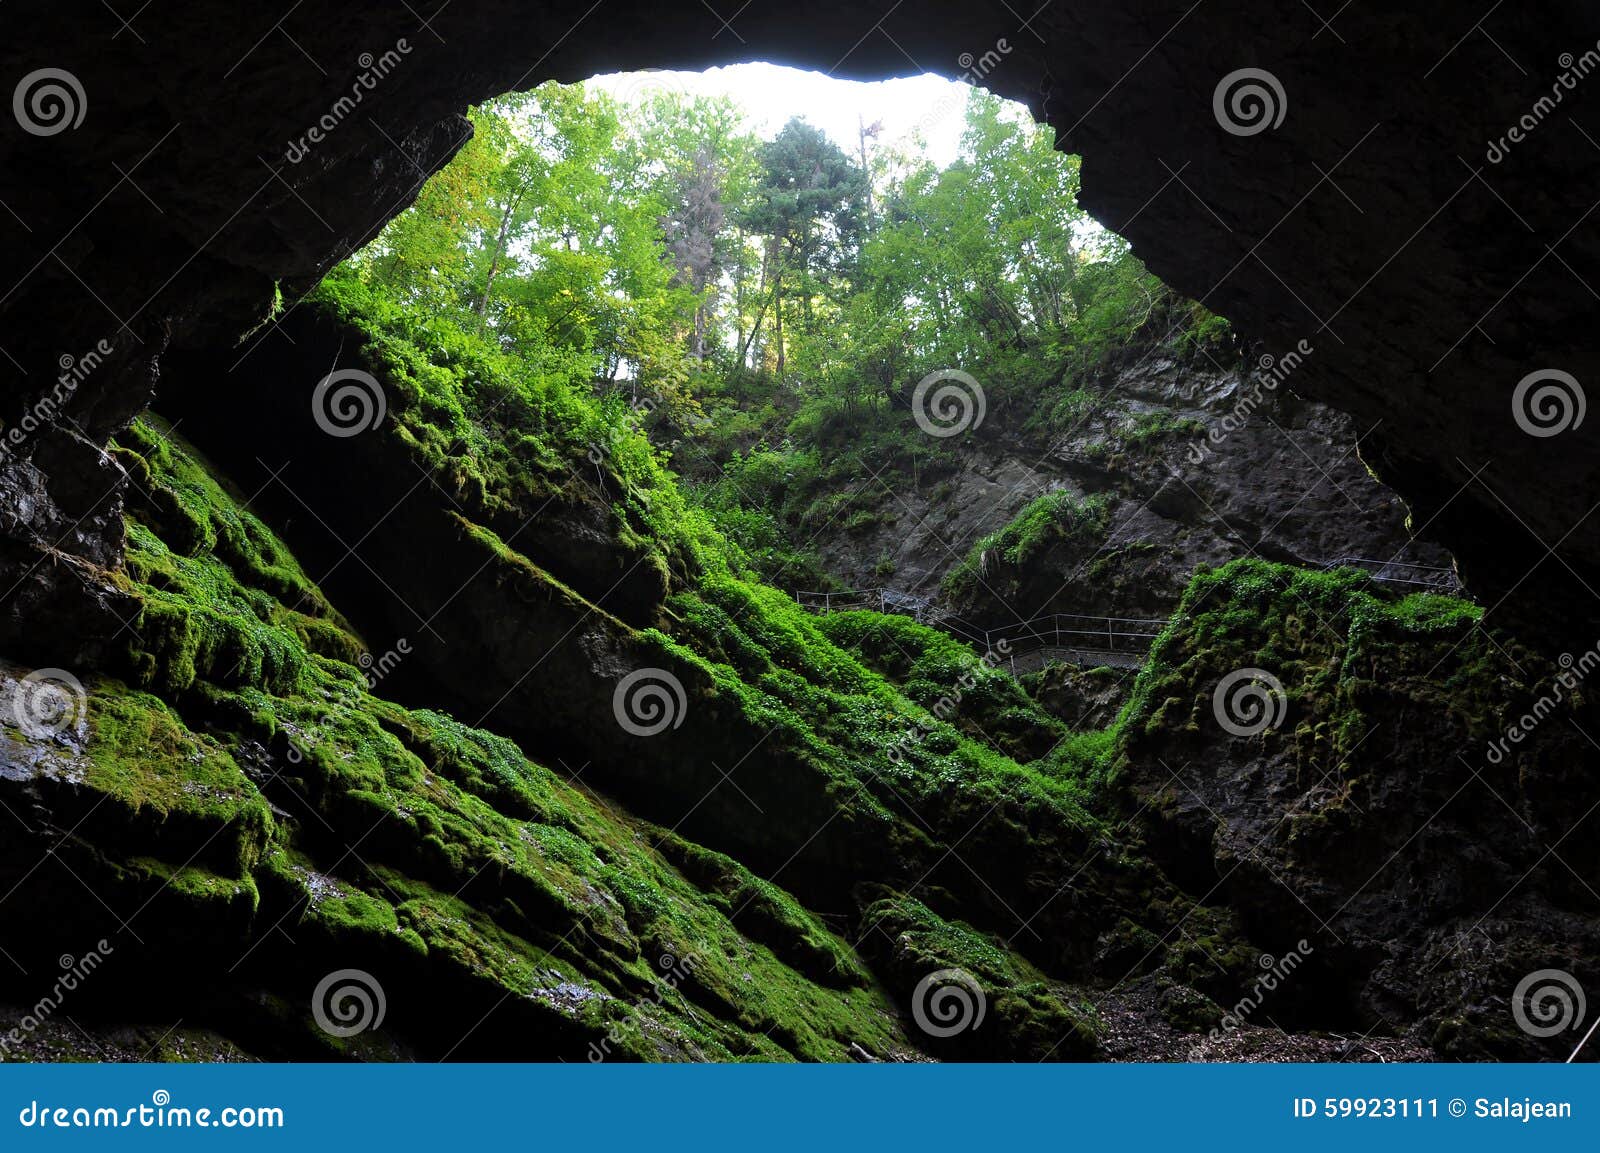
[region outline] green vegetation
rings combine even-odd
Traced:
[[[1084,1057],[1096,1053],[1098,1021],[1082,990],[1050,976],[1097,965],[1164,970],[1187,1026],[1204,1025],[1254,962],[1230,918],[1199,907],[1125,844],[1117,772],[1156,738],[1202,736],[1217,677],[1243,665],[1268,665],[1285,683],[1296,756],[1356,777],[1361,739],[1380,710],[1423,702],[1482,736],[1508,689],[1474,608],[1441,596],[1392,597],[1359,572],[1306,572],[1251,559],[1197,575],[1112,725],[1078,732],[1040,705],[992,655],[903,617],[860,612],[813,617],[783,589],[822,578],[806,540],[831,525],[850,531],[895,515],[851,496],[883,468],[935,488],[951,465],[907,410],[912,387],[927,370],[980,363],[988,404],[1045,433],[1095,408],[1097,365],[1147,326],[1178,317],[1192,342],[1222,339],[1222,322],[1165,294],[1115,238],[1091,235],[1074,203],[1077,163],[992,98],[971,95],[961,161],[942,169],[886,150],[854,159],[800,121],[760,142],[725,103],[669,97],[632,111],[575,88],[546,87],[473,112],[477,136],[406,212],[316,291],[312,302],[386,388],[389,436],[436,484],[460,546],[509,592],[503,628],[512,635],[544,618],[584,620],[586,673],[608,689],[632,657],[686,681],[699,743],[627,744],[614,734],[572,733],[570,744],[680,783],[746,770],[782,805],[745,814],[725,838],[783,864],[763,877],[728,852],[631,815],[502,736],[375,695],[362,639],[217,471],[156,419],[135,424],[114,449],[133,478],[124,587],[138,602],[115,673],[91,683],[86,746],[45,750],[51,781],[111,802],[66,848],[98,889],[206,930],[180,939],[190,967],[225,969],[259,945],[250,979],[284,997],[284,1017],[335,1054],[367,1056],[366,1043],[312,1035],[273,960],[380,971],[391,990],[494,1020],[483,1051],[593,1059],[842,1060],[870,1056]],[[583,511],[586,540],[652,572],[652,611],[629,624],[581,581],[563,582],[510,530],[549,509]],[[977,544],[945,584],[959,598],[999,565],[1021,570],[1064,541],[1091,553],[1108,533],[1107,503],[1056,491]],[[996,1024],[940,1048],[906,1021],[908,999],[929,971],[958,968],[978,982]],[[1134,418],[1119,434],[1123,451],[1191,430],[1161,415]],[[820,837],[813,874],[783,874]],[[1458,644],[1465,655],[1440,679],[1429,665]]]
[[[1211,693],[1220,677],[1242,667],[1266,668],[1283,683],[1287,700],[1286,720],[1303,760],[1323,772],[1350,773],[1360,768],[1353,756],[1390,702],[1402,700],[1434,710],[1435,722],[1460,725],[1463,747],[1491,735],[1496,717],[1513,696],[1503,644],[1477,627],[1483,610],[1454,597],[1425,593],[1397,596],[1357,569],[1307,570],[1246,558],[1195,574],[1170,624],[1157,639],[1119,720],[1118,755],[1125,759],[1146,739],[1173,730],[1197,733],[1212,722]]]
[[[963,922],[945,920],[915,899],[889,897],[869,905],[862,916],[874,927],[873,939],[894,942],[880,962],[893,978],[907,984],[907,993],[916,1000],[915,984],[933,973],[956,970],[975,982],[996,1021],[986,1031],[981,1024],[970,1032],[959,1034],[950,1042],[956,1056],[972,1059],[1005,1060],[1084,1060],[1095,1055],[1097,1023],[1092,1006],[1077,991],[1050,980],[1011,951]],[[937,1002],[922,1001],[936,1027],[946,1019],[939,1015]]]
[[[282,545],[169,429],[137,424],[119,451],[138,467],[147,498],[130,512],[130,590],[145,603],[127,657],[128,667],[166,699],[127,690],[108,680],[91,685],[87,785],[117,803],[120,818],[95,823],[95,837],[142,844],[154,855],[106,880],[108,892],[152,882],[172,915],[199,916],[205,902],[243,903],[240,932],[267,932],[286,917],[300,946],[368,958],[394,982],[428,982],[467,998],[478,984],[519,995],[520,1011],[572,1043],[571,1057],[662,1058],[843,1059],[851,1042],[885,1055],[908,1046],[879,988],[846,942],[779,889],[723,856],[625,817],[525,757],[511,742],[427,710],[409,710],[372,696],[355,658],[363,647],[305,578]],[[835,677],[864,694],[888,691],[838,654]],[[227,749],[248,746],[271,758],[271,773],[248,775]],[[175,635],[236,638],[178,646]],[[255,662],[248,641],[276,657]],[[283,604],[291,594],[306,613]]]
[[[1099,494],[1083,499],[1065,490],[1046,493],[1032,501],[1006,527],[977,541],[958,565],[947,574],[942,586],[944,593],[958,603],[972,599],[986,572],[997,572],[1001,564],[1017,569],[1023,568],[1056,545],[1066,541],[1080,547],[1086,555],[1094,551],[1109,529],[1108,499]]]
[[[473,110],[475,136],[400,218],[317,290],[323,305],[367,336],[369,361],[392,388],[391,406],[434,478],[456,498],[521,517],[550,497],[584,500],[586,485],[613,506],[623,542],[658,553],[655,568],[682,581],[702,562],[708,516],[752,572],[781,587],[827,585],[810,544],[821,531],[857,531],[900,515],[890,494],[904,483],[934,491],[953,466],[950,445],[920,430],[912,406],[917,383],[934,370],[963,369],[978,378],[988,412],[1045,437],[1102,403],[1097,376],[1105,360],[1139,334],[1208,344],[1225,339],[1225,322],[1177,299],[1077,207],[1078,162],[1018,110],[974,88],[967,96],[960,158],[941,168],[916,150],[865,133],[854,155],[799,119],[765,141],[750,132],[729,100],[663,94],[635,107],[582,88],[550,85]],[[1131,445],[1186,431],[1157,417],[1126,429]],[[668,466],[683,480],[681,488],[660,483]]]
[[[792,742],[839,775],[853,806],[873,801],[881,814],[902,813],[907,805],[937,833],[960,837],[962,819],[996,808],[996,825],[1012,824],[1020,845],[1032,840],[1035,827],[1070,841],[1098,825],[1085,807],[1092,801],[1092,765],[1067,758],[1060,743],[1067,733],[1024,697],[1009,675],[985,668],[969,649],[941,633],[900,618],[863,613],[817,618],[774,589],[733,580],[714,580],[674,601],[684,643],[708,655],[719,690],[742,702],[760,730],[777,729],[776,742]],[[871,651],[875,661],[898,640],[922,649],[919,664],[869,666],[861,654]],[[975,669],[973,689],[963,690],[964,678]],[[1019,763],[1032,750],[1038,763]]]

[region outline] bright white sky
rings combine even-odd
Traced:
[[[603,75],[588,83],[624,101],[635,101],[663,88],[693,94],[729,96],[748,111],[752,131],[770,140],[792,116],[800,116],[827,133],[848,155],[857,155],[859,125],[881,122],[884,127],[875,147],[910,147],[917,132],[927,144],[922,150],[937,166],[944,167],[957,157],[967,86],[933,75],[866,83],[836,79],[821,74],[763,63],[747,63],[698,73],[665,71]]]

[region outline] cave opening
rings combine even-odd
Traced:
[[[700,514],[742,551],[762,580],[808,606],[894,610],[934,624],[1018,673],[1062,661],[1110,669],[1124,692],[1195,568],[1243,555],[1326,569],[1352,563],[1399,587],[1461,591],[1445,551],[1408,535],[1404,508],[1361,463],[1361,427],[1293,393],[1306,345],[1277,357],[1149,273],[1125,241],[1077,206],[1080,159],[1058,152],[1049,126],[978,86],[1013,50],[1003,38],[956,82],[931,75],[866,83],[758,63],[691,72],[618,73],[494,101],[474,112],[475,139],[419,191],[418,202],[331,274],[331,282],[462,329],[532,373],[551,355],[582,360],[570,382],[646,436]],[[364,501],[401,501],[417,477],[395,479],[390,494],[340,507],[342,462],[279,433],[262,441],[258,412],[286,376],[355,371],[344,344],[280,334],[298,301],[228,349],[173,354],[158,406],[205,449],[241,462],[239,482],[308,538],[294,543],[382,636],[429,624],[429,611],[399,602],[378,575],[399,556],[362,557]],[[319,393],[324,426],[363,420],[389,401],[345,384]],[[624,431],[586,432],[594,495],[611,502],[605,471]],[[596,557],[550,547],[550,570],[566,581],[593,574]],[[647,620],[652,595],[627,583],[609,592],[625,620]],[[305,162],[319,137],[290,141],[286,156]],[[424,691],[414,666],[390,686]],[[1118,696],[1109,685],[1089,711],[1103,715]]]
[[[1007,758],[1069,778],[1092,775],[1107,756],[1140,670],[1200,570],[1246,560],[1407,593],[1462,594],[1446,552],[1411,537],[1404,507],[1362,463],[1356,422],[1293,391],[1304,349],[1275,356],[1150,274],[1123,239],[1077,206],[1080,166],[1026,110],[975,87],[930,77],[867,85],[753,64],[709,73],[619,73],[574,86],[550,84],[475,109],[473,138],[373,240],[241,341],[169,354],[157,411],[225,471],[361,636],[375,692],[415,709],[435,708],[516,739],[526,754],[764,872],[785,871],[802,900],[832,907],[857,880],[854,851],[795,843],[748,819],[773,804],[812,804],[771,779],[702,791],[696,771],[631,761],[593,731],[589,699],[558,687],[591,678],[587,614],[674,634],[706,573],[708,539],[734,557],[732,574],[835,628],[939,721]],[[1307,960],[1296,992],[1276,998],[1275,1019],[1286,1028],[1350,1029],[1367,1020],[1345,969],[1327,955]],[[1149,851],[1191,901],[1223,883],[1206,827],[1174,816]],[[1290,591],[1286,626],[1314,645],[1342,645],[1346,611]],[[739,667],[752,606],[714,605],[700,636]],[[950,891],[983,903],[993,896],[948,865],[916,879],[886,867],[911,895]],[[1021,687],[998,709],[961,708],[970,680],[1001,672]],[[680,756],[738,767],[749,757],[708,726]],[[488,559],[461,546],[472,537],[541,577],[480,579]],[[1077,943],[1020,941],[1021,955],[1094,964]],[[584,615],[543,620],[549,580],[582,600]],[[1245,931],[1281,936],[1279,901],[1244,910]],[[876,752],[894,764],[929,736],[913,726]]]
[[[195,1015],[202,1051],[267,1056],[900,1060],[1566,1056],[1522,1026],[1520,977],[1600,956],[1592,791],[1589,625],[1597,560],[1581,382],[1592,373],[1589,186],[1560,116],[1483,167],[1466,162],[1531,103],[1499,58],[1551,59],[1566,28],[1492,14],[1465,30],[1409,12],[1286,15],[1253,0],[1192,19],[1190,5],[1047,6],[1034,16],[939,1],[829,5],[813,20],[760,0],[728,19],[638,6],[600,33],[583,7],[457,0],[419,28],[374,4],[100,46],[79,62],[51,17],[11,49],[76,117],[18,97],[0,176],[0,225],[23,274],[0,298],[4,431],[24,438],[1,462],[0,790],[25,832],[0,849],[5,948],[38,974],[116,920],[116,964],[81,1004],[105,1044],[129,1014]],[[911,105],[832,94],[766,67],[719,96],[704,73],[625,71],[649,60],[686,68],[768,57],[872,81],[928,59],[971,83],[903,75]],[[353,969],[389,995],[390,1023],[349,1041],[304,994]],[[984,1031],[931,1032],[916,1012],[932,978],[949,974],[992,1014]]]

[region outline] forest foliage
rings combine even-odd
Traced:
[[[915,385],[930,372],[959,368],[980,380],[989,411],[1045,434],[1082,411],[1085,381],[1110,352],[1150,327],[1172,325],[1188,339],[1216,339],[1226,323],[1172,296],[1127,248],[1077,207],[1079,164],[1019,108],[975,88],[966,93],[958,159],[939,166],[917,142],[885,142],[877,126],[863,126],[853,154],[798,117],[764,140],[731,99],[661,91],[627,104],[593,88],[549,84],[473,110],[474,136],[373,244],[343,265],[319,292],[347,313],[379,318],[433,367],[472,378],[473,390],[519,410],[518,431],[543,421],[529,452],[576,439],[638,486],[659,483],[660,468],[675,474],[673,497],[716,524],[760,576],[781,586],[814,576],[798,542],[826,522],[853,475],[889,471],[918,483],[949,447],[919,431],[910,408]],[[504,429],[472,413],[449,412],[453,433],[503,439]]]

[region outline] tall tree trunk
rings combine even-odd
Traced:
[[[739,364],[744,368],[747,364],[749,355],[759,335],[767,309],[771,302],[771,295],[767,290],[770,273],[770,259],[771,245],[764,247],[761,280],[759,291],[763,303],[755,318],[748,337],[741,350]]]
[[[508,202],[503,212],[494,247],[490,266],[481,297],[476,310],[480,320],[486,317],[487,306],[490,299],[500,260],[506,245],[513,216],[522,196],[520,189]]]
[[[775,311],[774,316],[777,357],[776,370],[780,381],[784,375],[786,364],[786,356],[784,339],[782,281],[783,283],[783,268],[780,260],[777,267],[774,282]]]
[[[734,263],[735,297],[734,317],[735,321],[735,348],[744,349],[744,322],[746,261],[745,234],[741,228],[736,233],[736,248],[737,258]],[[743,367],[743,355],[742,350],[738,366]]]

